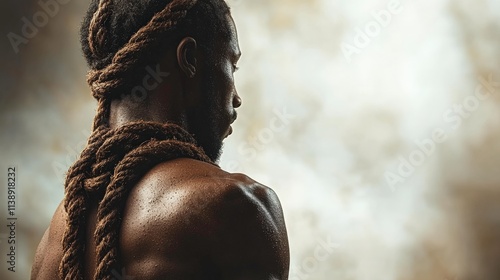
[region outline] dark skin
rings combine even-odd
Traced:
[[[289,249],[286,229],[279,199],[271,189],[241,174],[228,173],[213,165],[190,159],[178,159],[163,163],[150,170],[131,191],[125,206],[119,242],[121,261],[125,269],[113,276],[118,279],[203,279],[261,280],[288,279],[289,261]],[[169,77],[139,105],[125,98],[113,101],[111,108],[110,126],[114,128],[133,121],[175,122],[191,132],[196,118],[190,116],[190,112],[202,106],[203,77],[209,69],[204,69],[204,58],[198,47],[195,39],[187,37],[169,51],[160,63],[161,69],[170,73]],[[232,35],[229,42],[220,42],[216,66],[212,69],[217,91],[216,123],[211,128],[220,142],[232,132],[231,124],[236,116],[235,111],[242,103],[236,91],[233,76],[240,53],[235,26],[232,18],[228,15],[228,23],[231,27]],[[62,237],[64,232],[66,214],[62,203],[57,209],[49,227],[45,233],[38,248],[32,271],[32,279],[57,279],[58,269],[62,255]],[[96,222],[97,202],[92,200],[88,219],[85,272],[85,279],[92,279],[96,267],[94,231]]]

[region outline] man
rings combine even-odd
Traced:
[[[236,110],[242,103],[236,91],[233,76],[240,53],[235,26],[227,6],[222,0],[174,1],[101,0],[93,1],[82,27],[82,43],[85,56],[91,68],[89,83],[100,104],[89,144],[67,175],[65,199],[58,208],[38,247],[32,271],[32,279],[258,279],[288,279],[289,257],[287,234],[280,202],[273,191],[242,174],[227,173],[214,164],[219,158],[223,140],[232,133],[231,123],[236,119]]]

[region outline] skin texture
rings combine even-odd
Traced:
[[[116,279],[230,279],[243,280],[288,279],[289,253],[287,234],[282,209],[278,198],[272,189],[258,183],[244,175],[227,173],[216,166],[190,159],[176,159],[159,165],[149,171],[131,191],[126,203],[120,235],[120,245],[121,261],[125,268],[114,275]],[[230,125],[236,118],[235,109],[241,105],[241,100],[236,91],[233,77],[240,54],[235,26],[232,18],[228,15],[228,23],[231,27],[232,35],[229,41],[219,43],[214,66],[209,67],[194,38],[184,38],[176,47],[167,51],[160,63],[160,69],[170,73],[163,83],[151,92],[140,105],[126,97],[113,101],[111,106],[110,127],[118,127],[129,122],[140,120],[177,123],[189,131],[205,150],[214,149],[209,155],[214,161],[219,158],[222,142],[232,131]],[[62,255],[62,238],[65,227],[66,214],[62,203],[58,208],[37,250],[31,279],[58,279],[58,268]],[[96,266],[94,233],[98,201],[92,201],[89,211],[85,263],[85,279],[92,279]],[[207,101],[207,92],[214,97]]]

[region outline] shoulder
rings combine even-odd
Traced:
[[[132,191],[127,203],[124,223],[133,226],[124,231],[133,236],[134,232],[140,231],[148,237],[132,243],[143,245],[137,246],[146,254],[147,240],[162,240],[155,243],[155,250],[158,251],[158,244],[165,249],[164,254],[171,256],[177,251],[181,254],[202,255],[209,259],[230,279],[234,273],[246,271],[260,271],[264,274],[272,271],[273,275],[284,275],[288,269],[288,243],[286,229],[280,202],[275,192],[270,188],[259,183],[243,174],[228,173],[215,166],[197,161],[185,159],[181,159],[161,164],[149,172]]]
[[[196,199],[198,195],[203,195],[203,197],[216,198],[222,201],[232,202],[242,199],[247,202],[254,202],[259,199],[268,206],[278,201],[275,193],[272,189],[257,182],[244,174],[227,172],[214,165],[190,159],[180,159],[164,163],[157,166],[147,173],[144,177],[137,185],[135,189],[143,193],[152,191],[157,194],[168,192],[174,190],[178,193],[189,194],[191,199]]]
[[[239,219],[244,215],[255,217],[256,212],[281,226],[282,211],[279,199],[275,192],[270,188],[257,182],[244,174],[225,172],[217,166],[189,159],[180,159],[158,165],[145,175],[132,191],[127,206],[137,210],[151,208],[147,213],[158,212],[164,216],[172,217],[176,215],[182,215],[184,220],[203,215],[205,220],[209,214],[217,214],[219,221],[223,218],[231,219],[231,213],[242,212],[238,214]]]
[[[223,170],[216,166],[198,161],[187,159],[181,159],[181,160],[169,162],[158,166],[149,172],[137,186],[137,190],[141,191],[145,194],[149,192],[154,192],[157,198],[167,193],[185,201],[208,207],[204,210],[218,211],[222,211],[231,209],[236,210],[236,208],[244,210],[261,210],[266,209],[266,212],[281,212],[281,206],[277,195],[271,188],[257,182],[244,174],[238,173],[230,173]]]

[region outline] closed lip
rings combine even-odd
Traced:
[[[233,129],[231,125],[232,124],[234,123],[237,118],[237,115],[236,110],[233,115],[232,120],[230,123],[226,137],[227,137],[233,133]]]

